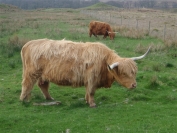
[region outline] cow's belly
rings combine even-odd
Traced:
[[[97,35],[104,35],[104,33],[102,32],[97,32]]]
[[[84,84],[83,80],[76,81],[72,79],[65,79],[67,78],[62,79],[52,78],[54,79],[50,78],[52,79],[48,79],[48,81],[58,85],[66,86],[70,86],[75,87],[83,86]]]
[[[55,84],[59,85],[66,86],[79,87],[84,85],[84,83],[80,82],[80,83],[68,81],[69,80],[59,80],[61,81],[57,81]]]

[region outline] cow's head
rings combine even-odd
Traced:
[[[129,89],[137,88],[135,87],[137,86],[136,79],[137,67],[135,62],[133,61],[138,60],[144,58],[148,53],[150,49],[150,46],[149,48],[145,54],[141,56],[137,57],[129,58],[123,58],[117,62],[114,63],[110,65],[108,65],[108,69],[111,74],[115,79],[115,80],[123,86]]]
[[[107,31],[110,38],[112,41],[115,37],[115,33],[113,32],[112,32]]]

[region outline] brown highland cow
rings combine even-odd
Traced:
[[[89,25],[89,35],[91,38],[92,34],[96,37],[98,36],[96,35],[104,35],[103,38],[106,38],[108,35],[112,41],[115,37],[115,34],[112,30],[109,24],[108,24],[104,22],[95,21],[91,21]]]

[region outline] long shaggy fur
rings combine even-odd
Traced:
[[[122,58],[117,55],[114,51],[110,49],[105,45],[101,43],[97,42],[85,42],[87,43],[79,42],[74,42],[66,40],[58,40],[41,39],[35,40],[30,41],[24,45],[21,51],[21,55],[23,64],[23,75],[22,88],[21,99],[23,100],[28,94],[33,87],[34,83],[38,81],[38,85],[41,89],[46,97],[46,98],[51,99],[50,95],[49,95],[48,91],[49,81],[59,85],[82,86],[84,85],[87,89],[86,94],[86,100],[89,102],[90,106],[94,106],[94,103],[90,95],[93,94],[94,96],[94,92],[97,88],[104,87],[110,87],[114,80],[118,81],[119,83],[128,88],[131,88],[131,84],[135,82],[135,77],[137,69],[135,62],[128,58]],[[114,71],[108,69],[108,66],[115,62],[119,62],[118,67],[114,68]],[[121,75],[127,75],[125,77]]]
[[[91,38],[92,34],[97,37],[97,35],[104,35],[103,38],[106,38],[108,36],[111,38],[109,39],[114,39],[115,35],[115,34],[112,30],[109,24],[104,22],[96,21],[91,21],[89,24],[89,34]]]
[[[32,66],[30,68],[34,70],[28,73],[32,74],[35,73],[36,79],[40,77],[41,76],[44,81],[52,81],[58,83],[56,84],[71,85],[76,86],[85,84],[84,83],[84,79],[86,80],[85,82],[89,81],[92,79],[88,80],[87,78],[99,77],[100,73],[102,70],[104,72],[108,63],[111,63],[114,58],[115,57],[111,58],[110,53],[111,53],[115,53],[111,50],[106,46],[100,43],[92,43],[88,42],[86,43],[78,42],[74,42],[65,40],[57,41],[45,39],[40,39],[42,40],[34,40],[29,42],[23,47],[22,52],[22,57],[24,64],[24,69],[27,68],[29,70],[28,66]],[[92,74],[93,72],[92,76],[87,77],[90,71]],[[37,73],[41,73],[41,75],[36,74]],[[108,62],[105,60],[110,59]],[[115,55],[113,54],[113,56],[118,56],[115,54]],[[100,80],[99,78],[97,79]]]

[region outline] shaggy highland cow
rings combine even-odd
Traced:
[[[104,35],[103,38],[106,38],[108,35],[112,41],[115,37],[115,34],[112,30],[109,24],[104,22],[95,21],[91,21],[89,25],[89,35],[91,38],[92,34],[96,37],[98,36],[96,35]]]
[[[75,42],[64,40],[58,40],[41,39],[37,40],[33,40],[26,43],[23,47],[21,51],[21,55],[23,66],[23,72],[22,79],[23,77],[22,86],[22,90],[20,98],[22,100],[28,100],[30,96],[31,91],[35,83],[37,82],[46,99],[53,99],[50,95],[48,91],[49,87],[49,83],[52,82],[58,85],[71,86],[75,87],[80,86],[85,86],[86,90],[85,99],[88,104],[92,107],[96,106],[94,99],[94,95],[97,88],[105,87],[106,88],[111,87],[112,82],[116,81],[122,85],[127,88],[132,89],[136,87],[136,77],[137,69],[136,64],[134,61],[145,57],[149,50],[143,55],[139,57],[127,58],[123,58],[117,55],[114,51],[110,49],[105,45],[101,43],[97,42],[85,42],[87,43],[79,42]]]

